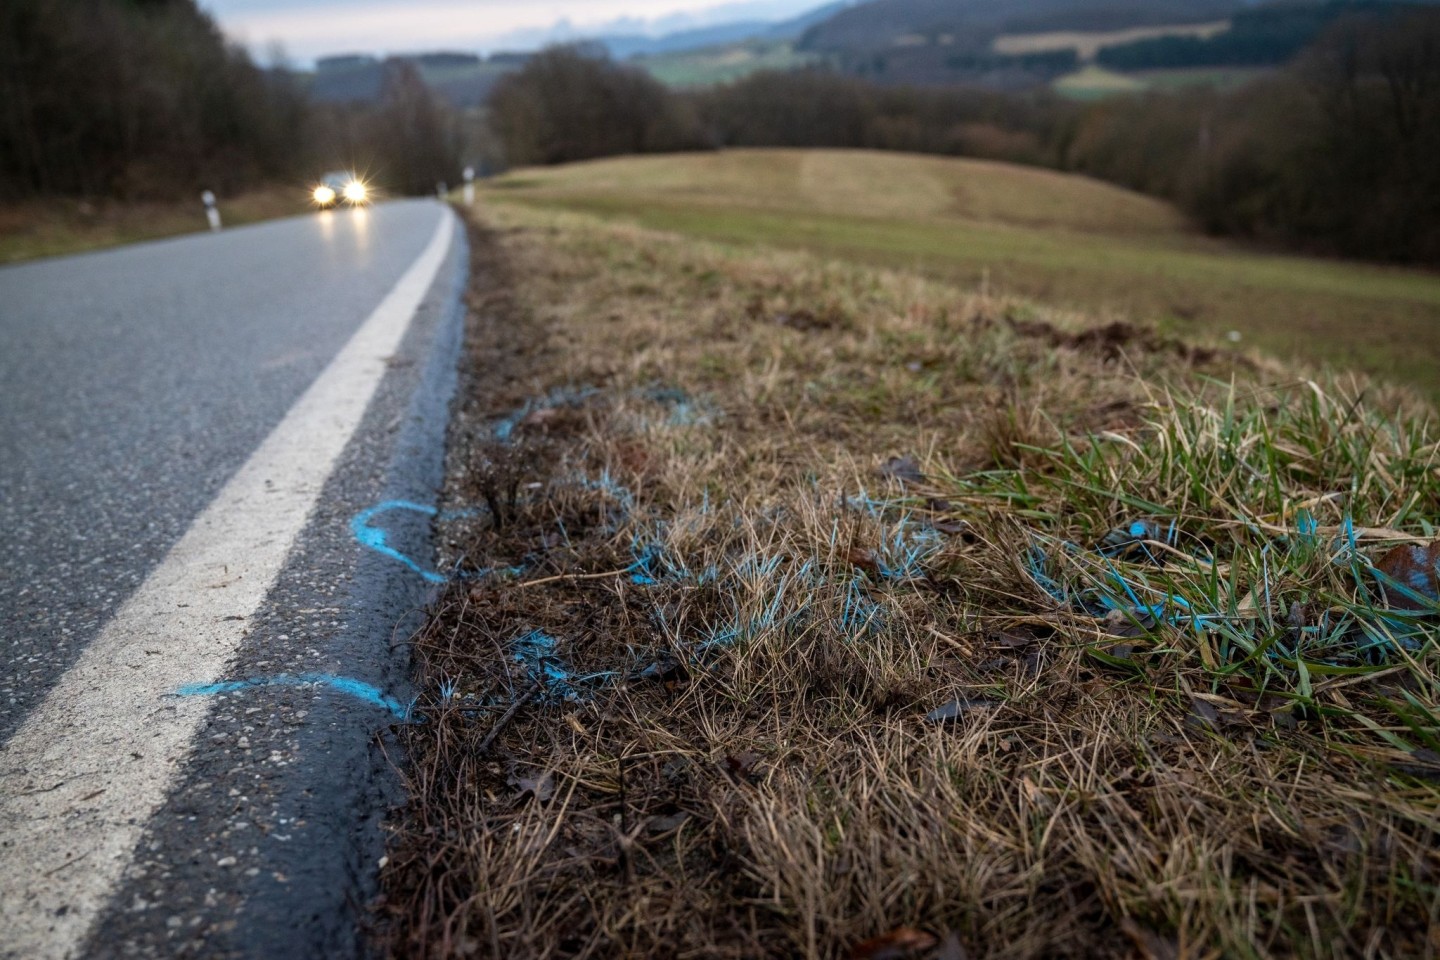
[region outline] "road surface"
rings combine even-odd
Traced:
[[[440,478],[444,424],[457,354],[466,250],[454,216],[437,202],[410,200],[0,269],[0,529],[9,537],[0,569],[0,854],[0,957],[206,956],[303,957],[356,955],[364,948],[359,922],[383,847],[377,824],[398,786],[387,760],[387,731],[405,719],[403,640],[425,598],[428,520],[420,509],[364,512],[387,502],[431,503]],[[357,514],[384,532],[383,539],[356,526]]]

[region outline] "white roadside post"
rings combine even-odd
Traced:
[[[220,230],[222,225],[219,211],[216,205],[216,198],[212,191],[204,190],[201,195],[202,202],[205,206],[207,219],[211,230],[216,231]]]
[[[463,195],[463,201],[466,206],[473,205],[475,197],[474,182],[474,168],[470,166],[466,166],[463,171],[464,182]]]
[[[437,182],[436,189],[437,198],[444,201],[447,191],[447,184],[443,181]]]

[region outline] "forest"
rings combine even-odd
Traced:
[[[215,23],[189,0],[7,0],[0,7],[0,199],[60,195],[137,199],[167,199],[205,187],[225,194],[272,182],[315,177],[318,171],[347,164],[381,175],[392,191],[427,192],[458,167],[460,147],[458,122],[405,61],[387,61],[380,98],[368,105],[313,103],[298,73],[279,64],[263,70],[241,49],[226,42]]]
[[[1239,89],[1154,92],[1075,104],[1045,89],[1016,94],[965,88],[880,85],[823,69],[756,74],[728,85],[685,93],[672,93],[638,71],[565,48],[548,51],[500,81],[490,104],[490,127],[510,164],[560,163],[614,154],[744,146],[867,148],[996,159],[1082,173],[1172,201],[1208,231],[1311,252],[1401,262],[1440,264],[1440,80],[1440,9],[1411,7],[1398,12],[1366,8],[1336,19],[1282,69]]]
[[[1440,265],[1440,9],[1373,4],[1316,7],[1325,23],[1309,22],[1313,38],[1281,68],[1239,89],[1144,93],[1078,104],[1042,88],[1022,92],[883,84],[824,68],[756,74],[719,87],[678,92],[590,47],[546,50],[496,83],[482,122],[463,118],[424,83],[411,60],[384,60],[380,96],[365,102],[326,102],[309,96],[302,74],[279,63],[263,68],[227,40],[193,0],[9,0],[0,7],[0,198],[82,196],[138,199],[176,197],[204,187],[229,192],[267,183],[301,180],[342,165],[364,170],[395,193],[425,193],[477,160],[486,168],[561,163],[609,155],[719,149],[732,146],[853,147],[994,159],[1082,173],[1172,201],[1207,231],[1295,249],[1387,261]],[[1277,34],[1260,10],[1237,34],[1294,44],[1295,17]]]

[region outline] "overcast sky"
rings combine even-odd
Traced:
[[[558,23],[580,30],[656,32],[742,19],[781,19],[820,5],[823,0],[746,0],[738,3],[721,0],[409,0],[200,0],[230,36],[261,55],[277,41],[292,58],[305,62],[326,54],[342,52],[405,52],[440,49],[489,50],[498,47],[532,46],[550,40]]]

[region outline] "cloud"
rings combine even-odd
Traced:
[[[511,35],[530,34],[564,23],[575,30],[600,29],[616,21],[654,21],[688,13],[697,14],[696,22],[706,21],[703,12],[715,6],[714,0],[546,0],[537,3],[520,0],[418,0],[412,3],[311,0],[301,3],[272,0],[210,0],[206,6],[232,38],[258,48],[279,41],[291,55],[306,59],[340,51],[399,52],[426,49],[491,49]]]

